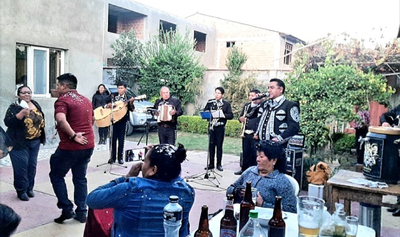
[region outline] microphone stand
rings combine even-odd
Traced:
[[[208,145],[207,158],[206,171],[202,173],[199,174],[186,177],[185,178],[186,182],[188,182],[191,180],[195,181],[196,180],[207,180],[214,185],[214,186],[219,187],[220,183],[216,175],[222,177],[222,175],[218,173],[216,173],[214,169],[209,169],[210,161],[210,132],[209,130],[213,128],[208,127],[211,125],[212,121],[212,117],[211,108],[210,109],[208,112],[210,113],[210,117],[208,119],[208,125],[207,123],[208,131]]]
[[[113,161],[112,153],[112,149],[113,131],[114,120],[113,117],[113,113],[114,103],[112,98],[111,103],[111,108],[110,121],[109,138],[109,158],[108,162],[97,165],[96,167],[98,167],[106,165],[104,172],[105,173],[107,173],[107,171],[111,174],[115,175],[119,175],[121,174],[114,173],[110,170],[112,170],[112,165],[115,165],[121,167],[127,168],[127,166],[122,164],[117,164],[115,159],[115,162],[111,162]]]

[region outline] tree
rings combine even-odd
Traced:
[[[354,120],[357,116],[354,113],[354,105],[358,105],[364,108],[368,108],[369,102],[374,101],[387,104],[394,91],[391,87],[386,85],[386,80],[381,74],[375,74],[372,70],[367,71],[358,63],[354,63],[353,57],[338,49],[351,48],[342,44],[338,45],[331,41],[312,47],[296,54],[295,70],[289,74],[286,80],[287,88],[287,97],[291,100],[298,101],[300,105],[301,117],[300,126],[301,130],[306,136],[306,141],[311,150],[315,152],[317,147],[321,147],[327,143],[329,133],[326,124],[332,121],[347,122]],[[360,54],[358,58],[364,58]],[[368,55],[364,55],[366,59]]]
[[[221,83],[225,90],[224,98],[231,102],[232,111],[234,115],[239,116],[243,106],[248,100],[248,95],[251,90],[257,88],[262,91],[263,85],[256,80],[254,74],[247,77],[243,77],[241,68],[247,60],[247,55],[238,48],[234,46],[228,53],[226,60],[226,65],[229,71],[229,75],[224,75],[224,79]]]
[[[111,47],[114,51],[112,60],[116,67],[117,65],[116,73],[116,77],[114,81],[116,84],[120,81],[125,81],[129,85],[133,87],[140,77],[140,68],[142,64],[143,46],[141,42],[135,38],[135,34],[133,30],[127,32],[122,32],[119,37],[115,42],[111,44]]]
[[[183,104],[187,102],[194,102],[195,95],[199,94],[200,89],[203,82],[203,72],[207,69],[200,64],[200,60],[195,54],[194,45],[195,47],[195,41],[189,37],[188,30],[184,36],[175,31],[169,31],[163,34],[154,36],[146,43],[143,58],[142,66],[140,70],[141,74],[141,78],[138,82],[139,87],[139,91],[153,97],[159,96],[160,87],[165,86],[169,87],[171,94],[179,98]]]

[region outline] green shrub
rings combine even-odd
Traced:
[[[204,119],[203,118],[202,120],[200,116],[190,116],[185,115],[178,117],[178,130],[185,132],[195,133],[202,134],[207,134],[208,130],[208,121]],[[240,137],[241,131],[241,124],[239,121],[235,120],[228,120],[226,126],[225,135],[231,137]]]
[[[333,133],[331,136],[332,142],[335,143],[340,139],[344,137],[346,135],[343,133],[339,132],[337,133]]]
[[[355,147],[355,135],[353,134],[345,134],[342,138],[338,139],[334,144],[334,148],[335,152],[340,152],[344,153],[346,152],[350,152],[350,149]]]

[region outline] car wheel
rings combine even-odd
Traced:
[[[132,135],[133,131],[133,127],[130,123],[128,119],[126,126],[126,134],[127,136]]]

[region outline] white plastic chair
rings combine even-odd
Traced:
[[[286,174],[285,175],[289,181],[291,183],[294,190],[295,196],[297,196],[299,192],[299,185],[296,179],[291,176],[290,176]]]

